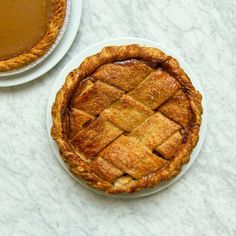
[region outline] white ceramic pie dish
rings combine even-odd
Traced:
[[[158,192],[166,188],[178,180],[189,169],[196,159],[201,149],[205,136],[207,124],[207,110],[205,98],[204,93],[201,86],[199,81],[194,73],[188,65],[175,53],[171,51],[165,47],[155,42],[150,41],[145,39],[135,38],[116,38],[97,43],[89,47],[80,53],[71,60],[60,73],[52,89],[51,94],[49,98],[47,110],[47,129],[50,142],[52,148],[58,160],[66,171],[77,181],[84,186],[88,188],[97,193],[104,195],[113,197],[126,198],[130,198],[141,197],[153,194]],[[96,190],[86,185],[85,181],[74,176],[68,169],[68,167],[62,159],[59,153],[58,147],[52,138],[50,133],[52,125],[51,108],[55,100],[56,94],[57,92],[62,86],[68,73],[79,66],[79,65],[86,57],[96,53],[100,51],[103,47],[111,45],[118,45],[133,44],[136,43],[146,46],[156,47],[160,49],[166,53],[176,58],[179,62],[181,66],[189,76],[195,88],[200,91],[203,97],[202,103],[203,109],[202,123],[200,131],[200,136],[199,141],[192,153],[189,163],[183,166],[182,171],[173,179],[169,181],[165,181],[153,188],[146,189],[139,192],[130,194],[126,193],[120,194],[107,194],[101,191]]]

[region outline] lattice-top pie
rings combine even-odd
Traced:
[[[152,187],[164,180],[168,180],[174,177],[181,171],[181,167],[188,162],[190,155],[198,140],[202,110],[200,93],[196,91],[188,77],[173,57],[165,55],[160,49],[144,47],[137,45],[107,47],[97,54],[86,58],[82,64],[67,76],[65,83],[57,94],[52,110],[53,121],[52,136],[58,144],[64,161],[68,163],[71,172],[76,176],[84,179],[92,187],[110,193],[135,192],[148,187]]]
[[[0,72],[10,71],[24,66],[36,60],[46,54],[54,43],[58,35],[63,24],[66,11],[66,0],[0,0]]]

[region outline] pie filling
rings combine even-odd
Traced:
[[[54,13],[54,0],[16,0],[12,1],[6,0],[0,0],[0,60],[8,59],[23,53],[35,46],[43,37],[47,31],[48,26],[52,17]]]
[[[77,154],[81,156],[90,165],[92,173],[103,180],[112,184],[118,188],[132,184],[133,182],[151,175],[163,169],[173,159],[183,143],[191,125],[192,113],[189,100],[184,90],[178,81],[161,68],[147,62],[133,59],[125,61],[107,64],[100,67],[89,77],[82,81],[79,85],[70,102],[67,114],[67,128],[66,132],[71,145]]]

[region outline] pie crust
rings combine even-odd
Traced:
[[[180,172],[183,165],[189,161],[191,153],[198,141],[202,110],[201,102],[202,96],[193,86],[189,78],[180,66],[177,60],[165,54],[157,48],[146,47],[135,44],[131,45],[105,47],[102,51],[85,59],[80,66],[68,75],[63,86],[58,92],[52,110],[53,126],[51,132],[53,138],[58,144],[62,158],[68,165],[71,172],[76,176],[84,180],[92,187],[110,193],[130,193],[154,186],[165,180],[170,180]]]
[[[51,13],[50,16],[50,20],[46,31],[39,41],[32,47],[17,55],[10,57],[5,58],[7,59],[0,59],[0,72],[5,72],[20,68],[27,65],[41,57],[46,54],[46,53],[51,47],[54,43],[59,34],[60,31],[64,22],[64,20],[66,12],[66,0],[51,0],[53,5],[52,15]],[[30,40],[30,36],[26,39]],[[37,30],[37,27],[34,29]],[[13,4],[11,3],[9,2],[9,4]]]

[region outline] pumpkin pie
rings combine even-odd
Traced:
[[[36,60],[44,55],[48,51],[55,41],[63,24],[66,11],[66,0],[35,0],[31,1],[27,0],[16,0],[12,1],[0,0],[0,72],[10,71],[24,66]]]

